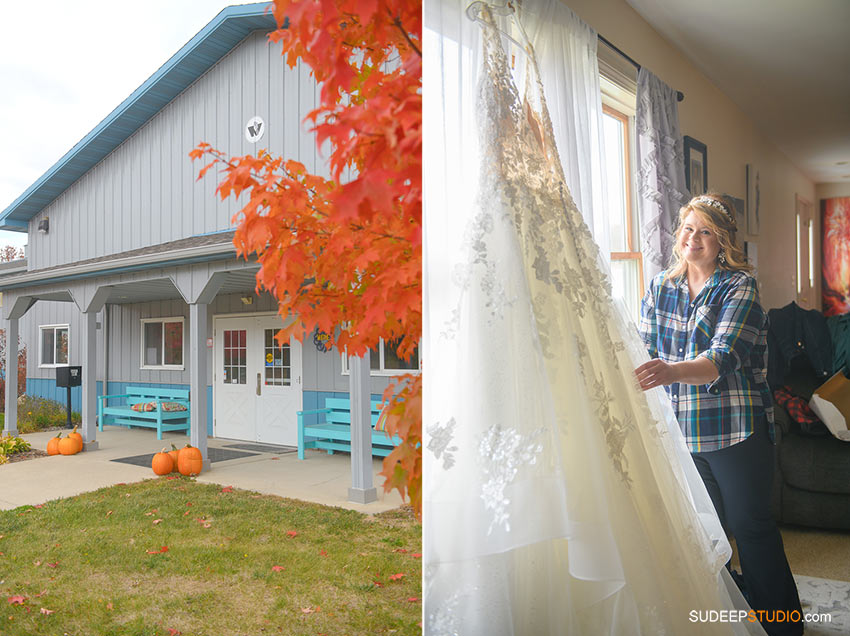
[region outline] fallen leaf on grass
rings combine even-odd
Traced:
[[[19,595],[14,595],[7,598],[9,604],[16,605],[23,605],[26,600],[26,597]]]
[[[110,603],[107,603],[106,608],[107,610],[112,611],[114,607],[112,602],[108,602]]]
[[[59,562],[54,562],[52,563],[47,563],[46,565],[51,568],[55,568],[59,566]]]
[[[166,479],[169,480],[174,480],[179,478],[175,476],[174,476],[167,476]]]
[[[400,553],[407,553],[408,551],[407,549],[401,548],[397,548],[393,550],[393,552]]]
[[[288,531],[287,530],[287,535],[291,538],[297,536],[299,532],[292,530]]]
[[[320,608],[321,607],[317,606],[314,608],[311,607],[301,608],[302,613],[308,614],[311,613],[315,613],[320,611]]]
[[[406,600],[409,602],[418,602],[420,598],[416,597],[410,597]]]
[[[163,521],[163,519],[159,518],[161,519],[157,519],[152,522],[153,525],[157,525]]]
[[[153,509],[152,511],[145,513],[144,512],[145,516],[151,516],[155,514],[158,510],[159,509]]]
[[[411,556],[414,558],[421,558],[422,554],[420,553],[411,553]]]
[[[40,566],[42,562],[40,560],[35,562],[34,563],[35,567],[36,567]]]
[[[44,504],[36,504],[38,505],[34,505],[34,508],[43,508]]]
[[[203,525],[204,528],[210,528],[212,523],[201,518],[197,518],[194,520]]]
[[[327,554],[326,550],[322,549],[321,551],[320,549],[320,555],[325,557],[328,556],[328,552]]]
[[[223,487],[221,490],[222,493],[232,493],[233,491],[233,487],[231,486],[225,486],[227,487]]]
[[[374,580],[373,583],[376,587],[384,587],[382,583],[378,580]]]
[[[276,572],[282,571],[286,569],[285,568],[284,566],[274,565],[271,569]]]
[[[388,577],[390,581],[391,580],[396,581],[394,580],[399,580],[405,576],[405,574],[401,573],[396,573],[398,574],[391,575]]]
[[[105,516],[108,517],[112,514],[113,514],[113,510],[109,510],[106,514]]]
[[[47,593],[47,590],[43,590],[41,593],[35,594],[32,596],[35,598],[41,597]]]
[[[45,615],[48,615],[54,613],[54,611],[43,607],[41,609],[40,607],[40,612]]]
[[[146,551],[148,555],[149,554],[158,554],[168,552],[169,548],[167,546],[163,546],[157,551]]]
[[[169,636],[179,636],[183,633],[175,629],[170,628],[168,629],[169,633]]]

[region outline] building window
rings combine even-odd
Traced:
[[[41,367],[50,367],[67,366],[69,363],[69,325],[48,325],[40,326],[40,353],[39,358]]]
[[[370,350],[370,367],[371,375],[399,375],[412,372],[416,373],[421,371],[418,346],[409,360],[402,359],[397,352],[397,341],[385,342],[382,338],[378,347]],[[343,353],[342,374],[349,374],[348,361],[348,356]]]
[[[183,317],[172,318],[143,319],[141,334],[141,369],[168,369],[183,370],[184,346],[183,331],[184,321]]]

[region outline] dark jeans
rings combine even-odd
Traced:
[[[774,449],[768,435],[766,420],[762,419],[757,423],[754,433],[744,441],[720,450],[691,454],[705,484],[725,530],[735,537],[744,582],[753,610],[764,610],[762,625],[770,636],[795,636],[803,633],[801,607],[796,586],[785,555],[781,536],[769,509],[774,466]],[[791,613],[796,621],[776,622],[776,609]]]

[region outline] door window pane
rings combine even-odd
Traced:
[[[280,386],[291,386],[290,371],[290,344],[286,343],[281,347],[279,347],[274,337],[277,332],[277,329],[266,329],[264,335],[263,363],[265,367],[264,379],[265,385]]]
[[[245,330],[224,330],[224,364],[223,373],[224,383],[229,384],[246,384],[247,378],[246,358],[247,360]]]

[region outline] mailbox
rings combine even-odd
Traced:
[[[82,366],[68,366],[66,367],[57,367],[56,372],[56,383],[57,387],[68,387],[66,388],[81,386],[81,372]]]

